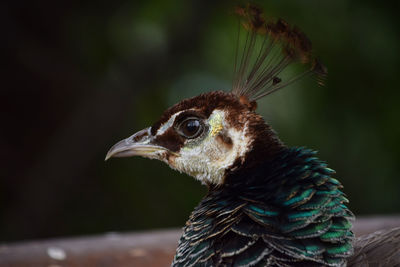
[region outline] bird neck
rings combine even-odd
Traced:
[[[228,175],[222,187],[212,189],[206,197],[204,203],[200,205],[199,210],[208,201],[213,202],[206,207],[224,214],[236,207],[240,207],[242,211],[240,223],[233,227],[235,232],[248,236],[261,235],[269,236],[263,240],[279,247],[289,256],[333,266],[341,266],[353,252],[352,243],[351,221],[354,216],[345,204],[349,202],[340,189],[341,185],[337,180],[331,177],[334,173],[326,164],[315,157],[316,152],[303,148],[289,148],[282,146],[275,151],[274,157],[258,158],[254,155],[248,158],[259,159],[249,167],[239,167]]]
[[[297,210],[303,208],[301,204],[318,197],[312,197],[315,195],[327,195],[331,201],[336,201],[339,203],[348,202],[341,190],[342,186],[339,181],[332,177],[335,173],[335,171],[327,167],[327,164],[316,157],[316,152],[302,147],[294,147],[290,148],[285,146],[278,140],[276,144],[263,149],[257,146],[247,154],[244,162],[234,169],[228,172],[222,187],[211,189],[219,191],[224,194],[236,195],[244,199],[250,199],[285,208],[285,210]],[[293,205],[284,205],[285,200],[295,199],[297,195],[298,202],[292,200]],[[304,193],[303,197],[299,196]]]

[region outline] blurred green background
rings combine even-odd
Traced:
[[[153,124],[167,107],[184,98],[212,90],[229,90],[231,85],[237,26],[230,1],[162,1],[44,1],[6,1],[1,4],[2,33],[4,49],[1,94],[1,120],[0,241],[8,241],[100,233],[110,231],[129,231],[183,226],[190,212],[207,190],[192,178],[169,169],[164,163],[138,158],[126,158],[104,162],[105,153],[115,142]],[[398,80],[400,39],[397,1],[306,0],[302,1],[270,0],[259,3],[270,17],[280,17],[300,27],[312,40],[315,53],[328,66],[329,73],[325,87],[318,87],[313,79],[306,79],[264,99],[259,104],[259,111],[278,133],[285,143],[292,146],[306,146],[320,151],[319,156],[330,164],[337,172],[351,201],[350,206],[356,214],[387,214],[400,212],[400,113]]]

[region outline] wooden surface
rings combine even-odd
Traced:
[[[76,267],[104,267],[147,266],[151,267],[160,266],[169,266],[173,257],[181,231],[177,229],[165,230],[130,233],[109,233],[97,236],[58,239],[31,241],[0,245],[0,266],[19,267],[65,267],[69,266]],[[400,216],[376,216],[372,217],[359,217],[354,224],[354,231],[357,236],[373,232],[377,230],[391,228],[400,226]]]

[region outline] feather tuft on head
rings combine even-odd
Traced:
[[[250,4],[244,7],[237,7],[235,11],[241,20],[241,23],[247,32],[241,57],[236,56],[235,69],[235,76],[233,84],[232,93],[236,95],[241,99],[246,98],[248,103],[251,103],[278,90],[287,86],[305,76],[310,75],[316,75],[318,84],[323,85],[323,81],[327,73],[326,67],[317,59],[312,54],[312,46],[311,42],[308,38],[299,28],[290,26],[287,22],[280,18],[276,22],[267,20],[260,8]],[[282,77],[283,71],[290,65],[297,63],[307,68],[296,75],[290,75],[286,78]]]

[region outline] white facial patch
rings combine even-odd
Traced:
[[[197,143],[191,144],[187,142],[183,148],[179,151],[179,156],[175,158],[171,167],[194,177],[204,183],[221,184],[226,170],[229,169],[238,158],[243,158],[246,153],[251,147],[251,141],[247,134],[247,124],[241,129],[236,129],[226,121],[225,111],[221,110],[214,110],[207,122],[209,129],[207,136],[202,140]],[[218,135],[224,135],[225,141]]]

